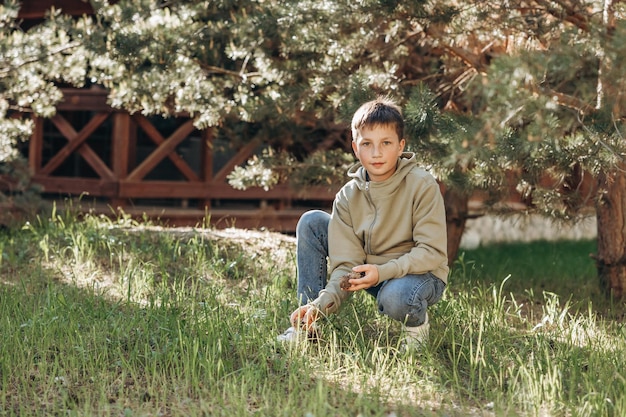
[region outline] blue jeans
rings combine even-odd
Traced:
[[[424,323],[428,306],[436,303],[442,297],[446,284],[430,272],[425,274],[412,274],[384,281],[376,286],[366,289],[366,292],[375,297],[379,312],[388,316],[409,326],[417,326]],[[297,293],[300,304],[305,304],[317,298],[319,291],[325,288],[328,277],[328,226],[330,218],[329,214],[320,210],[314,210],[304,213],[300,218],[296,228],[296,255],[298,283]]]

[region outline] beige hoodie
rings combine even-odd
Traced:
[[[444,202],[438,184],[432,175],[418,167],[414,153],[404,152],[398,161],[396,172],[387,180],[380,182],[370,182],[362,165],[358,162],[349,169],[348,176],[352,178],[336,195],[329,225],[328,237],[329,245],[330,280],[313,303],[325,314],[336,312],[342,303],[351,293],[340,289],[339,278],[357,265],[374,264],[378,266],[379,282],[412,274],[422,274],[431,272],[446,283],[449,270],[447,263],[447,240]]]

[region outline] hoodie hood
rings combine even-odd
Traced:
[[[417,165],[415,154],[412,152],[403,152],[398,159],[396,170],[390,178],[380,182],[370,182],[367,172],[360,162],[357,162],[348,169],[347,174],[356,184],[359,189],[365,190],[369,187],[374,187],[383,186],[387,188],[395,189],[397,185],[401,182],[410,170]]]

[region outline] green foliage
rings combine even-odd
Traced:
[[[323,186],[332,189],[343,184],[347,169],[354,163],[354,157],[350,154],[346,153],[341,150],[321,151],[316,151],[306,157],[306,159],[300,162],[287,152],[277,152],[271,148],[264,149],[261,156],[255,156],[248,160],[245,167],[236,167],[228,176],[229,184],[234,188],[244,190],[250,187],[260,187],[267,190],[280,183],[285,183],[298,190],[313,186]]]
[[[285,182],[289,177],[289,173],[294,162],[293,158],[284,152],[276,153],[272,148],[263,150],[261,157],[256,156],[248,160],[245,168],[241,167],[236,167],[228,176],[229,183],[233,188],[243,190],[253,186],[262,188],[266,190],[270,189],[280,182]]]
[[[345,181],[346,176],[346,172],[351,165],[356,161],[352,154],[346,153],[340,150],[332,150],[327,152],[317,151],[308,156],[298,168],[300,171],[298,175],[294,175],[291,181],[292,186],[301,189],[309,184],[316,186],[325,186],[331,188],[335,188],[342,185]]]
[[[14,1],[5,1],[0,7],[0,176],[3,181],[0,193],[0,201],[4,207],[0,219],[0,223],[10,221],[12,211],[29,213],[38,211],[41,202],[38,196],[38,187],[32,184],[28,167],[20,157],[19,148],[22,142],[27,141],[32,133],[33,123],[31,116],[50,117],[56,112],[56,104],[63,98],[56,83],[71,83],[80,87],[84,84],[86,71],[86,60],[79,42],[72,39],[71,30],[71,21],[57,11],[51,10],[49,19],[25,32],[18,26],[17,15],[20,4]]]
[[[504,14],[511,23],[508,29],[512,42],[519,42],[504,53],[495,55],[486,69],[469,85],[467,99],[471,100],[484,131],[488,136],[508,138],[496,147],[500,165],[517,172],[518,188],[526,190],[526,197],[541,211],[566,217],[573,215],[597,196],[580,195],[576,187],[582,172],[597,177],[613,170],[622,162],[626,153],[621,117],[624,107],[622,93],[623,58],[620,54],[626,35],[623,24],[624,10],[621,5],[604,11],[601,3],[585,2],[585,7],[564,7],[559,14],[540,8],[526,15],[514,8]],[[608,21],[602,16],[611,16]]]
[[[53,114],[60,96],[59,83],[107,87],[111,106],[151,115],[191,114],[198,128],[214,126],[227,132],[237,132],[233,125],[245,124],[251,135],[228,138],[236,143],[255,137],[276,150],[275,155],[261,155],[232,174],[240,188],[257,184],[267,188],[287,179],[301,185],[340,182],[344,177],[337,168],[335,149],[347,150],[345,140],[333,140],[328,155],[317,154],[310,163],[304,160],[327,138],[347,139],[350,116],[360,103],[377,95],[390,95],[406,110],[409,143],[427,167],[450,188],[468,195],[477,189],[490,192],[489,201],[496,201],[513,186],[523,191],[532,208],[567,218],[591,202],[579,193],[575,183],[581,172],[599,177],[623,160],[626,148],[622,123],[625,23],[622,3],[604,11],[602,3],[554,4],[548,9],[542,3],[481,1],[437,2],[283,0],[167,2],[152,0],[93,1],[95,15],[71,18],[54,9],[44,22],[26,31],[18,27],[15,18],[19,5],[10,1],[1,5],[0,72],[0,162],[16,156],[15,145],[27,138],[33,126],[24,111],[47,117]],[[318,171],[325,157],[334,164],[326,171]],[[271,158],[278,165],[271,174]],[[602,17],[611,14],[611,23]]]

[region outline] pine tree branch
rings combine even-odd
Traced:
[[[478,55],[461,48],[452,46],[443,42],[441,42],[442,47],[453,55],[459,58],[468,65],[473,68],[478,72],[482,72],[484,68],[484,54]],[[445,37],[441,29],[434,25],[430,25],[426,30],[426,34],[442,41]]]
[[[15,66],[10,65],[3,67],[0,71],[0,78],[4,78],[16,70],[22,67],[42,60],[42,56],[34,56],[26,60]],[[68,50],[76,47],[80,45],[80,42],[76,41],[70,43],[51,50],[44,56],[47,57],[53,56],[64,52]],[[4,65],[7,61],[2,61],[0,65]]]
[[[572,96],[544,87],[533,84],[530,88],[530,92],[553,98],[559,105],[576,110],[578,114],[585,115],[594,110],[596,107],[576,97]]]
[[[597,142],[609,152],[618,158],[620,161],[625,162],[626,158],[607,143],[603,140],[598,137],[598,135],[594,135],[592,131],[587,127],[581,117],[581,114],[577,114],[577,119],[582,127],[590,136],[595,138]],[[620,129],[616,126],[614,120],[614,125],[616,133],[623,141],[623,137],[621,134]],[[620,166],[616,166],[615,169],[622,172],[626,172],[619,167]]]
[[[238,72],[215,66],[203,63],[198,60],[198,65],[208,74],[219,74],[228,75],[239,79],[244,80],[255,77],[261,76],[261,73],[257,72],[244,73],[243,70],[246,66],[242,67],[242,71]]]
[[[550,1],[546,0],[536,0],[537,4],[543,7],[549,14],[558,19],[566,21],[587,32],[589,32],[588,17],[576,11],[574,6],[563,0],[554,0]],[[553,5],[553,3],[561,7],[566,13],[564,18],[561,10],[557,10]]]

